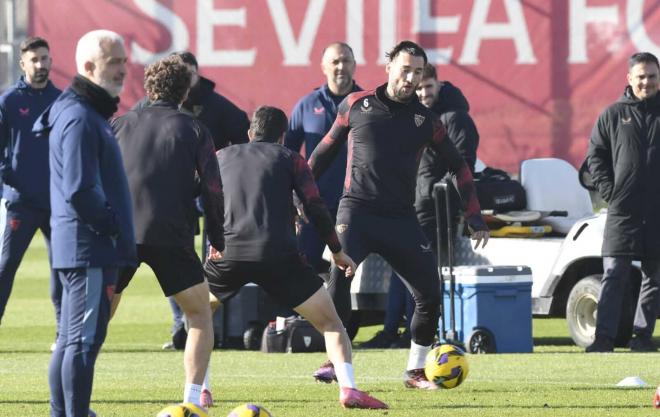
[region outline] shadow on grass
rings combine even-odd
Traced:
[[[534,346],[550,345],[553,346],[574,346],[575,344],[573,340],[569,337],[534,337],[533,340]]]

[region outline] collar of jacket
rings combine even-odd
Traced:
[[[16,85],[17,90],[18,89],[31,91],[38,92],[45,91],[48,89],[53,87],[52,81],[48,80],[45,87],[41,89],[37,89],[33,87],[29,84],[27,82],[24,75],[21,75]]]
[[[80,75],[76,75],[72,81],[71,88],[75,93],[87,99],[92,107],[106,119],[108,119],[118,110],[119,97],[112,97],[106,90]]]
[[[327,83],[320,88],[321,93],[326,97],[329,99],[334,96],[336,96],[330,89]],[[356,82],[353,80],[353,85],[350,91],[346,95],[342,96],[337,96],[344,98],[348,95],[354,92],[360,91],[364,90],[359,86],[358,86]]]
[[[158,107],[169,108],[177,110],[179,109],[179,105],[171,101],[165,100],[160,100],[160,99],[150,103],[149,107]]]
[[[261,136],[257,136],[250,140],[250,142],[260,142],[277,144],[277,140],[273,140],[269,138]]]

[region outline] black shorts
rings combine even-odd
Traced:
[[[234,296],[242,286],[250,282],[257,284],[278,302],[290,308],[297,307],[312,296],[323,285],[323,281],[315,272],[312,267],[305,263],[300,256],[296,255],[287,259],[279,261],[262,262],[223,260],[216,262],[207,261],[204,265],[204,273],[208,281],[210,290],[219,300],[224,301]]]
[[[138,266],[125,268],[120,272],[116,288],[116,293],[121,293],[128,285],[142,261],[150,266],[154,273],[165,296],[171,296],[203,282],[204,278],[201,261],[192,247],[178,247],[149,245],[137,244]]]

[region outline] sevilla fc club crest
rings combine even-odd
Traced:
[[[423,123],[425,121],[425,117],[421,115],[417,114],[414,115],[414,120],[416,127],[420,127]]]
[[[347,224],[340,224],[336,225],[336,231],[340,234],[344,233],[347,230],[348,226]]]

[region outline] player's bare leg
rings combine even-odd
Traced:
[[[184,353],[184,365],[186,376],[186,387],[184,393],[184,402],[190,402],[201,405],[200,398],[202,390],[202,386],[212,350],[213,344],[213,334],[211,310],[208,300],[209,290],[207,281],[205,281],[173,295],[188,320],[188,336]]]
[[[327,290],[322,286],[318,291],[294,310],[304,317],[320,332],[324,335],[327,353],[334,366],[340,388],[340,404],[346,408],[360,408],[381,409],[388,408],[386,404],[361,391],[357,390],[353,374],[351,342],[338,316]]]

